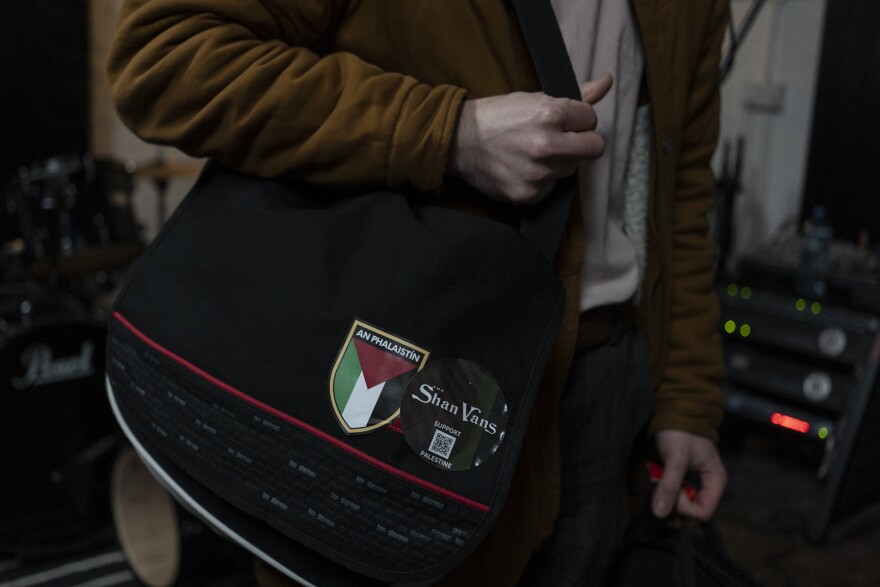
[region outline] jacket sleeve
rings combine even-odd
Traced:
[[[717,440],[717,430],[723,415],[721,384],[723,358],[719,328],[720,310],[714,290],[714,265],[715,249],[709,228],[709,214],[714,205],[715,182],[710,162],[718,141],[720,121],[719,67],[721,48],[727,22],[727,0],[717,0],[712,9],[702,52],[695,69],[688,94],[682,140],[675,179],[675,193],[672,213],[671,314],[667,359],[662,381],[655,395],[654,414],[650,428],[652,433],[664,429],[681,429]]]
[[[430,87],[404,75],[384,71],[350,53],[317,50],[331,35],[335,19],[342,17],[343,0],[125,0],[108,63],[108,76],[113,97],[122,121],[144,140],[174,146],[196,157],[212,157],[235,169],[262,176],[295,178],[342,190],[381,188],[433,190],[441,185],[448,149],[464,90],[451,86]]]

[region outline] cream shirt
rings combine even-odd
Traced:
[[[610,71],[615,81],[607,95],[594,106],[598,120],[597,131],[606,139],[606,149],[602,158],[580,164],[579,175],[584,231],[584,263],[581,274],[580,311],[608,304],[632,300],[640,285],[639,243],[634,243],[625,230],[625,188],[628,158],[633,142],[637,105],[643,70],[643,57],[641,43],[630,3],[625,0],[551,0],[578,82],[584,82]]]

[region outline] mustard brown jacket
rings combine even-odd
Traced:
[[[125,0],[108,65],[109,82],[121,119],[143,139],[173,146],[198,157],[212,157],[235,169],[265,177],[292,177],[346,192],[386,188],[402,190],[451,206],[513,223],[516,211],[491,201],[443,176],[460,106],[465,99],[541,89],[510,2],[498,0]],[[719,118],[718,65],[727,12],[727,0],[632,0],[645,54],[645,87],[653,118],[653,174],[648,223],[647,264],[639,313],[651,347],[654,400],[650,432],[671,427],[714,438],[721,419],[719,309],[713,293],[713,249],[707,216],[713,205],[714,181],[709,163],[717,141]],[[579,213],[574,209],[555,264],[568,295],[566,318],[537,404],[509,500],[493,532],[467,571],[495,584],[513,583],[528,556],[552,527],[559,501],[558,398],[574,348],[582,241]]]

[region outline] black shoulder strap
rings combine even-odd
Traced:
[[[555,97],[563,97],[580,100],[580,91],[550,0],[513,0],[521,27],[545,94]],[[573,177],[558,182],[554,191],[539,205],[523,209],[524,215],[520,229],[522,233],[538,246],[548,259],[552,260],[560,243],[570,209],[574,185]]]

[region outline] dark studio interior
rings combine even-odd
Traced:
[[[720,332],[724,345],[724,418],[718,443],[730,480],[714,520],[730,558],[759,584],[770,586],[880,585],[880,254],[880,147],[880,2],[873,0],[731,0],[732,25],[723,52],[731,58],[722,80],[721,139],[713,161],[717,181],[716,204],[710,219],[717,246],[717,294],[721,304]],[[0,287],[0,505],[0,586],[59,585],[256,585],[252,555],[218,535],[169,496],[138,459],[115,421],[105,389],[106,332],[114,301],[129,272],[193,184],[206,161],[138,140],[116,117],[106,86],[104,62],[122,0],[4,0],[0,6]]]

